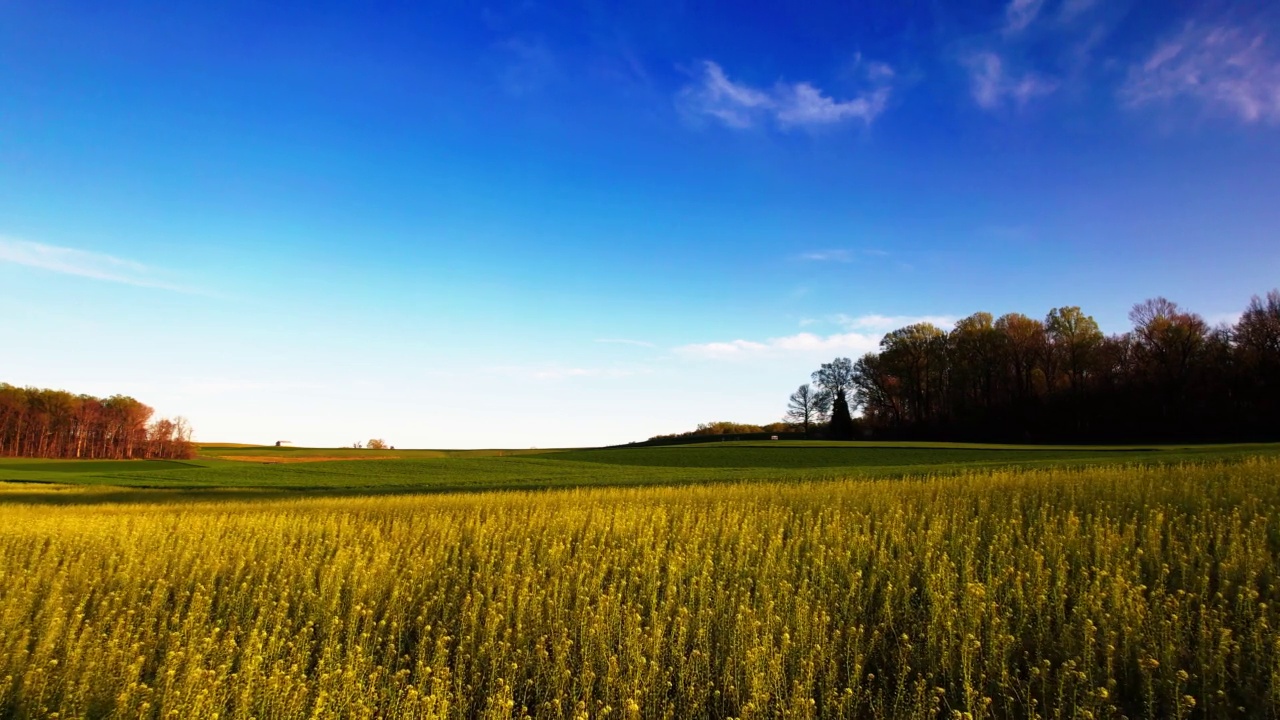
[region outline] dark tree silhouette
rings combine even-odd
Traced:
[[[1272,291],[1264,298],[1254,297],[1236,325],[1211,327],[1199,316],[1162,297],[1134,305],[1131,332],[1105,337],[1092,317],[1073,305],[1052,309],[1043,322],[1015,313],[993,320],[989,313],[977,313],[959,321],[949,333],[923,322],[886,333],[878,350],[852,362],[840,358],[812,373],[816,387],[831,391],[832,411],[839,391],[862,412],[863,431],[875,437],[1001,441],[1100,442],[1248,440],[1280,439],[1280,291]]]

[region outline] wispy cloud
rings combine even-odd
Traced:
[[[1006,7],[1004,31],[1007,34],[1016,34],[1022,32],[1035,20],[1044,4],[1044,0],[1011,0]]]
[[[681,90],[679,98],[686,107],[694,112],[713,116],[728,126],[743,128],[752,125],[758,114],[772,108],[773,100],[767,93],[729,80],[719,65],[711,61],[705,61],[702,65],[702,75],[695,83],[688,85]]]
[[[1226,25],[1214,26],[1189,23],[1177,35],[1158,45],[1144,61],[1131,66],[1126,81],[1120,90],[1121,99],[1131,107],[1170,102],[1179,98],[1188,98],[1247,123],[1262,121],[1273,123],[1280,122],[1280,56],[1267,42],[1264,34]]]
[[[599,368],[567,366],[555,364],[525,366],[517,365],[496,366],[483,369],[482,372],[489,374],[516,378],[524,380],[545,381],[559,381],[588,378],[611,379],[624,378],[646,373],[646,369],[615,367]]]
[[[717,63],[708,60],[701,62],[697,76],[677,94],[677,105],[694,116],[709,116],[730,127],[743,128],[755,126],[770,120],[783,129],[826,126],[856,120],[869,125],[884,111],[890,96],[893,71],[888,65],[881,63],[867,63],[864,74],[870,87],[855,97],[845,100],[835,99],[810,82],[778,83],[770,88],[764,89],[731,80]]]
[[[800,259],[808,261],[849,263],[855,259],[855,255],[854,251],[846,249],[833,249],[807,252],[800,255]]]
[[[1069,22],[1083,15],[1097,5],[1098,0],[1064,0],[1059,11],[1059,19],[1064,22]]]
[[[539,38],[511,38],[495,44],[495,49],[499,56],[500,66],[498,70],[498,79],[503,89],[512,96],[519,97],[530,95],[540,91],[557,79],[560,73],[557,59],[546,43]]]
[[[1094,11],[1100,0],[1007,0],[996,30],[963,40],[970,49],[955,56],[968,76],[970,94],[976,104],[984,110],[996,111],[1009,107],[1021,109],[1035,99],[1053,94],[1061,88],[1077,89],[1096,49],[1109,36],[1112,22]]]
[[[798,258],[806,261],[848,263],[854,262],[859,257],[871,257],[882,258],[891,255],[886,251],[875,249],[856,249],[838,248],[813,251],[802,253]]]
[[[237,394],[261,393],[267,391],[279,393],[293,391],[304,391],[311,392],[329,390],[331,386],[318,383],[274,380],[270,381],[254,381],[217,378],[185,380],[174,388],[177,394],[195,396],[213,396]]]
[[[964,64],[969,74],[971,93],[974,100],[982,109],[991,110],[1000,109],[1010,102],[1019,107],[1023,106],[1033,98],[1050,94],[1057,88],[1057,82],[1029,71],[1020,74],[1008,71],[1003,59],[994,52],[984,51],[972,54],[965,59]]]
[[[568,367],[550,367],[531,370],[528,374],[535,380],[562,380],[576,378],[616,378],[629,377],[635,374],[634,371],[619,369],[611,369]]]
[[[595,340],[596,343],[609,344],[618,344],[649,348],[655,347],[654,343],[639,340],[620,338],[601,338]]]
[[[40,269],[46,271],[144,287],[189,293],[196,291],[165,281],[161,276],[161,271],[156,268],[131,260],[100,253],[9,238],[0,237],[0,262],[16,264]]]

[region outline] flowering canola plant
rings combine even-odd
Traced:
[[[922,478],[474,494],[214,501],[167,498],[142,503],[41,504],[19,489],[0,490],[0,718],[826,718],[1273,717],[1280,713],[1280,459],[1250,459],[1235,463],[985,472]]]

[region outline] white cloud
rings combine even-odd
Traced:
[[[771,120],[783,128],[824,126],[855,120],[870,125],[885,109],[891,92],[889,85],[894,76],[892,68],[883,63],[867,63],[865,75],[872,87],[856,97],[846,100],[836,100],[810,82],[780,83],[766,90],[731,80],[717,63],[705,60],[700,66],[701,74],[677,94],[677,103],[693,116],[711,116],[729,127],[746,128]]]
[[[806,332],[759,341],[740,339],[690,344],[675,348],[673,352],[678,356],[697,359],[732,360],[803,355],[820,355],[835,353],[855,358],[878,349],[881,338],[886,332],[918,323],[930,323],[944,330],[952,329],[956,321],[956,317],[943,315],[916,316],[871,314],[858,316],[836,314],[824,317],[823,322],[843,327],[846,332],[823,335]],[[800,321],[801,326],[816,324],[818,320],[807,318]]]
[[[1280,122],[1280,56],[1265,41],[1265,35],[1227,26],[1207,27],[1189,22],[1178,35],[1158,45],[1145,60],[1130,67],[1126,81],[1120,90],[1121,99],[1131,107],[1170,102],[1178,98],[1190,98],[1247,123],[1262,121],[1273,123]]]
[[[648,348],[654,347],[654,343],[650,342],[631,339],[619,338],[602,338],[594,340],[595,343],[610,344],[620,344]]]
[[[742,359],[755,357],[834,352],[846,354],[857,357],[877,348],[880,336],[857,333],[846,333],[823,336],[805,332],[783,337],[772,338],[762,342],[739,339],[730,341],[690,344],[675,349],[676,355],[700,359]]]
[[[1235,311],[1233,312],[1226,312],[1207,315],[1205,319],[1211,327],[1216,327],[1222,325],[1234,326],[1239,322],[1243,315],[1242,311]]]
[[[777,120],[784,127],[796,125],[820,125],[838,123],[850,119],[860,120],[869,125],[885,109],[889,96],[889,88],[881,87],[851,100],[840,102],[822,94],[819,89],[807,82],[803,82],[790,86],[780,86],[777,93],[782,101],[776,109]]]
[[[1052,93],[1057,87],[1056,82],[1031,72],[1024,73],[1019,76],[1009,72],[1000,56],[993,52],[985,51],[970,55],[964,63],[969,72],[972,97],[979,106],[988,110],[994,110],[1002,107],[1009,101],[1020,107],[1035,97]]]
[[[58,273],[138,286],[182,292],[193,291],[166,282],[155,276],[159,273],[156,269],[138,262],[105,254],[15,239],[0,237],[0,261]]]
[[[943,315],[908,316],[903,315],[891,316],[879,314],[870,314],[858,316],[849,316],[842,313],[829,317],[830,322],[843,326],[847,329],[885,332],[915,324],[924,323],[929,323],[944,329],[949,329],[954,326],[957,319],[953,316]]]
[[[1005,14],[1006,21],[1004,29],[1007,34],[1017,34],[1026,29],[1037,17],[1043,5],[1043,0],[1011,0],[1006,7]]]

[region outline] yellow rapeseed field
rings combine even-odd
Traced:
[[[1221,717],[1273,717],[1280,713],[1280,562],[1280,459],[1221,465],[986,473],[928,479],[451,495],[210,502],[38,504],[22,491],[0,492],[0,718],[416,718]]]

